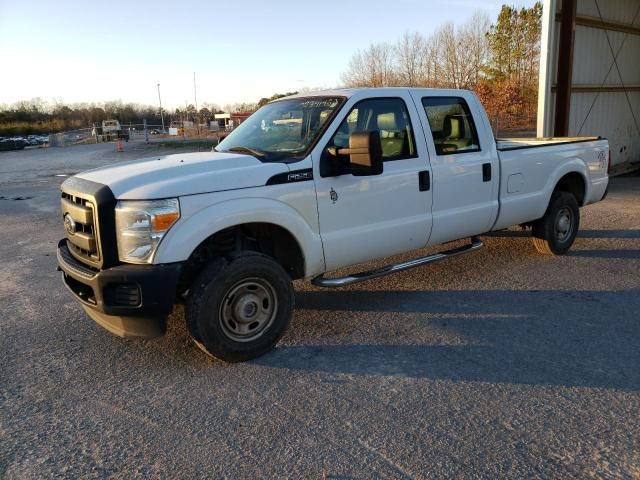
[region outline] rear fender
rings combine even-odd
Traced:
[[[557,185],[564,176],[571,173],[578,173],[582,178],[585,188],[585,199],[589,198],[591,193],[591,185],[589,179],[590,178],[588,169],[583,160],[577,157],[573,157],[563,162],[553,170],[544,187],[544,196],[545,200],[541,206],[540,204],[539,218],[545,214],[551,199],[551,197]]]

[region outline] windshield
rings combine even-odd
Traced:
[[[255,156],[264,161],[274,161],[303,154],[306,150],[316,142],[317,138],[324,130],[337,111],[344,98],[332,97],[310,97],[283,100],[268,104],[261,108],[242,123],[216,147],[216,151],[247,153]]]

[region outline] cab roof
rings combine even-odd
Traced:
[[[370,93],[378,96],[382,94],[396,95],[400,92],[417,91],[434,94],[445,94],[458,95],[462,92],[467,92],[470,90],[462,89],[425,88],[407,87],[359,87],[357,88],[342,88],[319,90],[307,92],[302,92],[295,95],[280,98],[274,101],[295,98],[305,98],[319,96],[340,96],[349,98],[358,94]]]

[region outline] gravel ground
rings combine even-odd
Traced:
[[[0,153],[0,354],[0,478],[334,478],[514,478],[519,477],[640,478],[640,177],[614,178],[607,201],[582,209],[582,232],[569,255],[551,258],[536,254],[526,233],[512,230],[485,237],[486,248],[476,253],[340,290],[321,290],[302,283],[296,285],[297,308],[290,330],[275,351],[255,361],[234,366],[211,360],[193,347],[186,333],[182,308],[171,314],[168,335],[153,341],[127,341],[114,337],[90,321],[64,288],[55,269],[55,246],[63,234],[58,212],[60,175],[107,163],[159,153],[158,147],[130,143],[118,154],[114,144]]]

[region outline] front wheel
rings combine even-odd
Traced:
[[[571,247],[578,232],[580,219],[579,214],[579,207],[576,198],[571,194],[567,192],[558,191],[553,193],[545,216],[538,220],[533,225],[533,242],[536,249],[541,253],[549,255],[560,255],[566,253]]]
[[[203,270],[194,283],[189,294],[186,309],[187,324],[191,334],[198,346],[213,357],[229,362],[239,362],[255,358],[271,350],[285,332],[291,318],[294,302],[294,295],[291,279],[282,267],[270,257],[249,251],[247,254],[228,259],[215,259]]]

